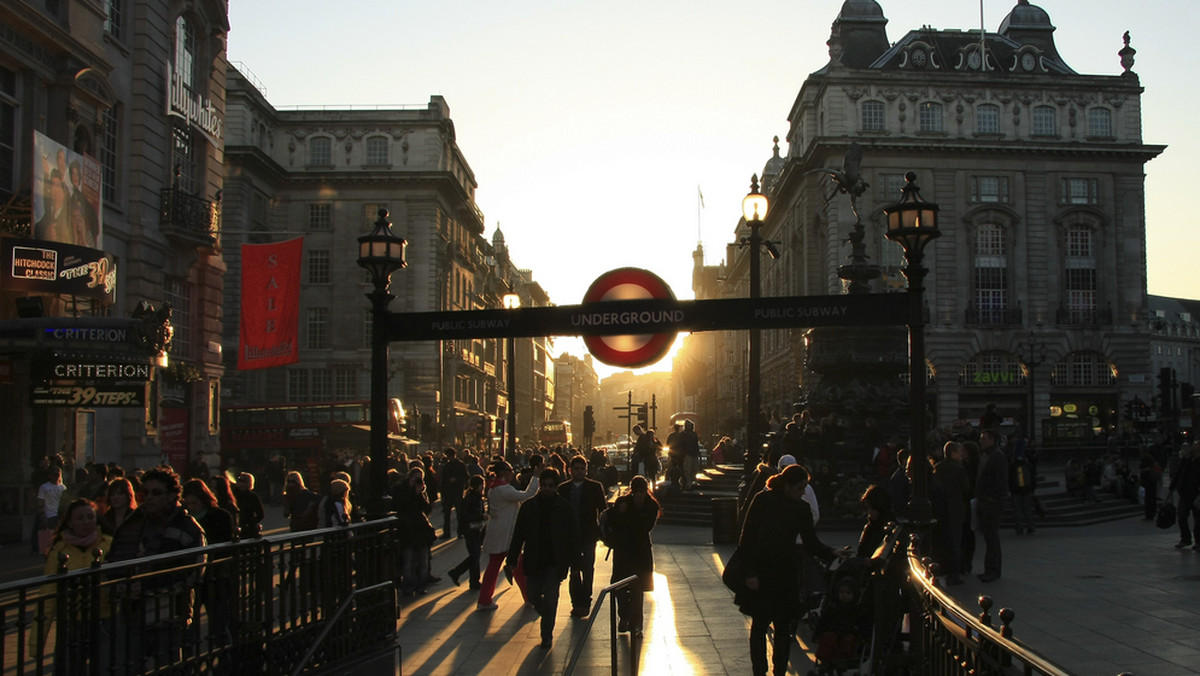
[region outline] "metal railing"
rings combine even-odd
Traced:
[[[589,636],[597,615],[604,602],[606,596],[611,597],[609,618],[611,642],[611,673],[615,676],[618,672],[618,643],[617,606],[615,592],[627,589],[639,578],[633,574],[602,589],[592,607],[580,638],[571,651],[569,660],[563,672],[564,676],[572,674]],[[633,676],[638,673],[638,661],[637,656],[642,638],[631,631],[630,642],[630,662]]]
[[[313,530],[212,546],[67,572],[63,561],[58,574],[0,585],[0,663],[3,676],[58,673],[81,674],[149,674],[171,669],[184,673],[280,674],[334,667],[358,659],[366,652],[393,645],[398,615],[394,590],[399,569],[398,522],[392,518],[341,528]]]
[[[955,676],[963,674],[1009,676],[1023,675],[1070,676],[1068,672],[1013,637],[1012,623],[1016,613],[1007,607],[998,612],[1001,627],[993,627],[991,611],[994,604],[990,597],[980,596],[979,603],[982,611],[978,617],[972,616],[938,586],[936,580],[936,566],[931,566],[928,559],[920,560],[910,547],[908,554],[908,578],[913,596],[910,617],[910,651],[915,651],[922,666],[921,674]]]

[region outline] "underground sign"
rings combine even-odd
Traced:
[[[613,366],[636,368],[657,362],[668,352],[676,336],[676,332],[671,332],[636,335],[584,336],[584,342],[593,356],[603,363]],[[651,299],[674,300],[674,296],[668,285],[654,273],[638,268],[622,268],[607,272],[595,280],[588,289],[583,299],[584,304],[614,301]],[[623,318],[622,323],[638,323],[636,318]],[[657,321],[654,317],[646,317],[644,324]]]

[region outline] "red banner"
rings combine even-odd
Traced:
[[[163,462],[171,466],[179,473],[185,473],[189,471],[190,442],[189,434],[190,420],[189,409],[181,407],[174,407],[164,406],[161,410],[158,430]]]
[[[238,357],[238,370],[248,370],[266,368],[295,363],[299,360],[298,339],[299,303],[303,241],[301,237],[286,241],[265,245],[246,244],[241,246],[242,272],[240,337]]]

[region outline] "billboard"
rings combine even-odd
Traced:
[[[103,235],[101,201],[102,180],[101,167],[97,160],[74,151],[35,131],[33,143],[34,158],[33,195],[33,238],[95,249],[101,248]]]
[[[0,238],[0,287],[7,291],[58,294],[95,299],[111,305],[114,301],[117,282],[117,269],[114,257],[100,250],[47,241]]]

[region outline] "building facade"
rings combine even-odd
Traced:
[[[17,490],[42,457],[60,452],[70,468],[92,461],[147,468],[165,461],[180,469],[218,449],[216,403],[223,371],[221,356],[223,261],[219,239],[224,137],[225,37],[229,28],[227,2],[219,0],[137,3],[128,0],[40,2],[13,1],[0,7],[0,230],[10,262],[32,251],[62,267],[56,280],[77,280],[85,267],[101,281],[68,288],[36,286],[33,274],[7,274],[0,289],[4,379],[0,379],[0,427],[8,453],[2,462],[5,495]],[[59,220],[59,198],[65,193],[69,219]],[[154,317],[159,332],[150,336],[142,318]],[[163,318],[166,305],[171,307],[172,340]],[[157,347],[167,348],[169,360],[156,359]],[[56,394],[64,390],[80,395],[63,399]]]
[[[904,291],[902,249],[885,238],[884,208],[899,201],[906,171],[915,171],[923,199],[939,203],[941,235],[925,249],[929,407],[939,427],[964,419],[977,422],[989,404],[995,404],[1007,433],[1032,433],[1038,440],[1071,442],[1121,432],[1123,403],[1151,395],[1145,251],[1144,166],[1164,149],[1142,140],[1141,89],[1128,36],[1111,36],[1122,71],[1112,75],[1077,74],[1054,46],[1055,27],[1045,10],[1020,0],[995,32],[917,29],[889,39],[882,2],[847,0],[832,24],[829,62],[806,79],[790,111],[785,158],[777,151],[763,170],[764,191],[773,202],[761,232],[781,253],[780,259],[762,263],[762,294],[772,296],[837,294],[846,289],[837,272],[852,250],[848,240],[859,217],[865,228],[866,255],[883,273],[870,285],[873,292]],[[804,385],[804,331],[763,331],[763,411],[786,420]],[[745,284],[748,251],[732,245],[726,267],[730,285]],[[868,185],[852,202],[828,177],[852,173]],[[861,165],[853,164],[853,143],[861,149]]]
[[[576,446],[584,449],[584,410],[591,405],[594,412],[599,404],[599,380],[590,354],[580,357],[568,354],[562,354],[554,358],[554,406],[550,417],[555,420],[563,420],[571,423]]]
[[[371,309],[365,296],[372,288],[368,274],[357,265],[356,237],[369,232],[384,210],[394,232],[407,240],[407,266],[391,275],[391,312],[445,312],[501,308],[505,294],[519,295],[523,307],[546,305],[549,301],[529,272],[514,265],[499,229],[490,242],[484,235],[484,216],[475,202],[476,178],[457,143],[448,105],[442,97],[433,95],[427,105],[390,109],[276,110],[246,73],[229,68],[225,251],[231,272],[224,299],[227,315],[239,317],[242,270],[240,246],[304,237],[299,300],[299,362],[275,368],[236,371],[237,323],[230,321],[224,338],[230,371],[225,393],[226,403],[266,405],[311,402],[366,400],[369,396]],[[391,343],[387,396],[401,400],[408,422],[406,435],[428,448],[453,443],[494,450],[509,407],[517,406],[520,421],[544,420],[553,390],[545,339],[515,339],[515,369],[509,369],[504,338]],[[327,451],[356,456],[366,451],[366,433],[359,442]],[[510,371],[517,375],[515,384],[507,383]],[[536,427],[520,428],[523,438]]]

